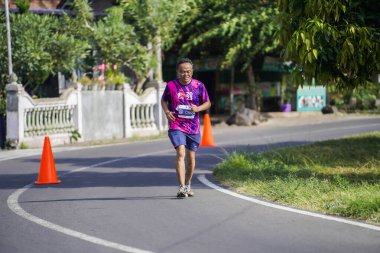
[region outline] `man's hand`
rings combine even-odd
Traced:
[[[175,120],[175,115],[174,117],[173,112],[169,111],[166,111],[165,113],[168,120],[171,121]]]
[[[197,106],[193,104],[190,105],[191,111],[195,113],[200,111],[198,107],[199,106]]]

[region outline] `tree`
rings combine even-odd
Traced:
[[[202,0],[195,0],[183,24],[184,28],[188,37],[182,40],[186,41],[182,46],[181,54],[187,54],[195,47],[203,46],[207,51],[210,46],[221,48],[221,54],[223,58],[223,67],[230,67],[238,65],[242,65],[242,70],[246,72],[248,79],[248,88],[252,97],[247,106],[257,110],[256,96],[257,98],[257,90],[252,63],[253,59],[257,56],[272,52],[276,49],[277,44],[274,39],[274,35],[277,29],[276,18],[278,12],[274,4],[269,1],[257,1],[247,0],[243,1],[235,0],[230,1],[226,0],[214,0],[210,1]]]
[[[140,81],[145,75],[146,69],[148,69],[149,63],[148,50],[139,43],[139,39],[131,25],[125,23],[123,19],[123,9],[120,7],[112,7],[107,10],[107,15],[95,24],[93,33],[94,41],[94,48],[96,51],[96,57],[101,61],[108,64],[126,65],[134,72]]]
[[[69,32],[71,30],[65,21],[70,17],[61,17],[50,15],[38,15],[27,12],[28,13],[20,14],[15,13],[11,14],[11,22],[13,71],[18,77],[19,82],[22,83],[27,90],[32,93],[36,92],[38,87],[47,79],[49,75],[61,72],[67,72],[78,65],[78,63],[86,56],[89,46],[88,42]],[[0,57],[1,86],[4,87],[7,82],[6,65],[7,67],[6,42],[5,29],[1,28],[0,46],[2,49]]]
[[[279,34],[280,43],[284,46],[284,58],[293,61],[296,65],[292,72],[295,82],[299,85],[310,82],[314,77],[317,83],[324,85],[334,84],[340,89],[351,89],[363,85],[370,81],[372,76],[380,72],[380,22],[378,16],[380,9],[377,0],[291,0],[278,0],[280,12],[280,20],[281,28]]]
[[[183,0],[120,0],[121,5],[125,8],[125,15],[128,21],[135,27],[137,32],[140,36],[142,41],[144,41],[152,56],[154,55],[155,61],[155,67],[154,76],[158,81],[162,81],[162,69],[161,65],[162,59],[162,49],[166,49],[170,48],[176,39],[179,33],[178,25],[184,12],[187,8],[187,1]],[[142,87],[145,80],[152,73],[147,72],[146,78],[142,80],[137,85],[136,89],[137,93]]]

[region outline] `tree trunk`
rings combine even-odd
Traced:
[[[149,54],[152,55],[153,55],[153,44],[152,42],[148,42],[147,46]],[[152,68],[149,72],[149,78],[148,76],[149,81],[153,81],[154,77],[154,74]]]
[[[156,66],[155,68],[150,70],[147,75],[148,75],[146,79],[145,77],[144,80],[139,80],[136,86],[136,88],[135,92],[139,94],[141,91],[143,85],[148,77],[149,81],[153,81],[153,79],[159,82],[159,83],[163,81],[162,76],[162,57],[161,38],[162,37],[158,36],[154,38],[153,39],[153,43],[149,42],[147,46],[150,53],[151,51],[152,56],[156,57]]]
[[[258,111],[257,101],[257,87],[256,85],[254,73],[252,65],[250,64],[246,71],[246,72],[248,79],[248,89],[249,93],[247,103],[247,107],[254,110]]]
[[[155,73],[154,76],[156,81],[161,82],[163,81],[162,72],[162,55],[161,40],[161,36],[157,36],[155,39],[154,48],[154,52],[156,57],[157,65],[155,69]]]
[[[146,80],[153,81],[154,77],[154,70],[152,69],[150,69],[146,74],[145,76],[138,79],[135,89],[135,92],[138,94],[140,94],[142,91],[143,86]],[[147,44],[147,48],[150,55],[151,57],[155,51],[154,46],[152,42],[148,42]]]

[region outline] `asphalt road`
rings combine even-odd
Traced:
[[[6,152],[0,153],[0,253],[83,252],[229,252],[258,252],[262,253],[277,252],[335,252],[348,253],[353,252],[380,253],[380,227],[364,227],[279,209],[248,201],[216,190],[201,182],[197,177],[204,174],[207,180],[213,182],[212,169],[229,151],[240,150],[263,151],[283,146],[304,144],[322,140],[338,138],[359,133],[380,131],[380,117],[375,118],[343,119],[317,122],[307,121],[291,125],[283,124],[270,124],[257,127],[225,127],[214,129],[216,148],[201,148],[197,157],[197,169],[192,186],[196,194],[195,198],[175,199],[177,187],[174,165],[174,152],[168,139],[94,147],[53,149],[57,171],[62,183],[57,185],[37,186],[32,184],[38,177],[40,154],[35,155],[34,151],[21,151],[8,156]]]

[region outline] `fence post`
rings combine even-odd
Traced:
[[[157,126],[159,131],[161,132],[164,130],[164,126],[163,122],[164,122],[163,118],[163,114],[161,104],[161,98],[165,89],[165,83],[161,81],[157,81],[156,92],[157,90],[157,108],[155,117]]]
[[[74,123],[77,128],[77,130],[82,136],[81,138],[83,138],[83,119],[82,110],[83,112],[82,97],[82,84],[80,83],[76,83],[75,87],[76,93],[76,108],[74,112]]]
[[[129,93],[133,92],[131,89],[130,85],[128,83],[124,83],[123,88],[123,99],[124,117],[124,138],[127,138],[132,136],[131,117],[130,112],[131,104],[128,98]]]
[[[24,139],[24,121],[22,104],[22,100],[21,96],[24,91],[22,85],[17,83],[17,78],[12,78],[11,83],[6,85],[7,102],[7,106],[6,108],[7,112],[6,123],[6,130],[7,128],[6,138],[8,145],[12,148],[17,148],[19,144],[20,140]]]

